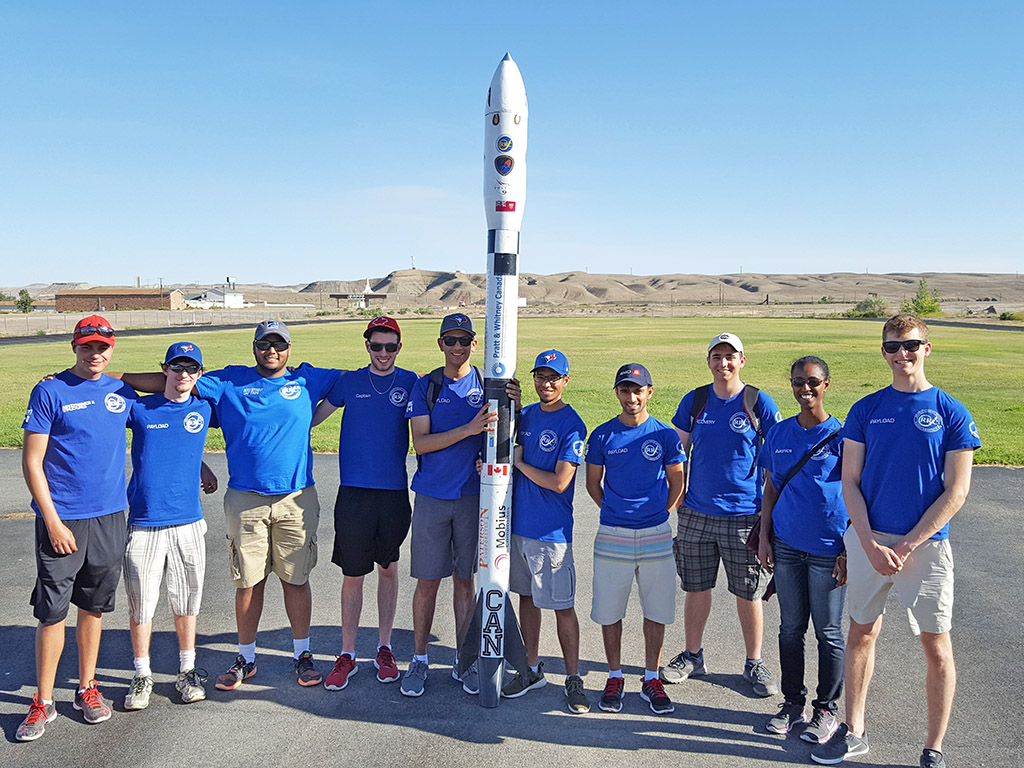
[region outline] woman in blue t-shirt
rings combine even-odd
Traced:
[[[792,392],[800,407],[800,413],[777,424],[768,434],[759,461],[768,472],[762,504],[759,558],[766,569],[773,571],[779,599],[781,621],[779,641],[784,703],[767,725],[769,731],[785,734],[804,721],[807,690],[804,684],[804,637],[812,618],[818,646],[818,681],[812,716],[800,736],[811,743],[825,742],[837,728],[836,707],[842,689],[845,645],[841,627],[845,595],[845,554],[842,536],[849,522],[841,491],[841,455],[840,421],[825,411],[823,399],[830,384],[828,365],[819,357],[809,356],[796,360],[791,367]]]

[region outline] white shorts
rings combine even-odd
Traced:
[[[206,564],[205,534],[207,529],[204,519],[192,523],[174,526],[150,527],[130,525],[124,557],[124,578],[131,617],[137,624],[146,624],[152,621],[158,603],[161,580],[166,575],[168,600],[171,611],[178,616],[193,616],[198,614],[201,603]]]
[[[662,624],[671,624],[675,621],[676,571],[671,527],[667,521],[659,526],[637,529],[600,525],[594,547],[592,620],[603,626],[613,624],[624,618],[634,578],[637,582],[644,618]]]
[[[510,590],[518,594],[531,597],[535,606],[542,609],[559,610],[574,608],[576,578],[571,543],[542,541],[512,534],[511,542]]]

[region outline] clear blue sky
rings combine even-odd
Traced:
[[[0,5],[0,285],[40,282],[216,282],[231,274],[242,282],[302,283],[316,279],[360,279],[411,266],[484,272],[486,238],[482,199],[483,109],[490,76],[507,49],[521,66],[530,101],[529,196],[522,233],[521,270],[635,273],[1017,271],[1024,261],[1024,3],[1012,2],[681,2],[617,3],[23,2]]]

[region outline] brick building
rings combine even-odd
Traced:
[[[57,312],[95,312],[119,310],[148,309],[182,309],[184,305],[184,295],[179,289],[103,287],[98,287],[84,290],[69,290],[56,292],[55,299]]]

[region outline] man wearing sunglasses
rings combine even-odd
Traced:
[[[195,638],[206,567],[205,524],[198,489],[210,494],[217,490],[217,478],[202,460],[208,428],[216,425],[210,404],[193,395],[193,388],[203,371],[202,351],[193,342],[178,342],[169,346],[161,367],[167,381],[163,392],[134,400],[128,422],[133,434],[131,454],[133,471],[128,488],[129,515],[127,544],[124,559],[124,579],[127,592],[135,674],[124,702],[125,710],[146,709],[153,686],[150,651],[153,618],[158,604],[161,581],[166,573],[168,597],[179,645],[179,668],[175,686],[184,704],[206,699],[203,673],[197,672]]]
[[[855,402],[844,425],[843,494],[852,525],[845,531],[850,626],[846,655],[846,720],[829,740],[811,753],[813,761],[831,765],[869,751],[865,728],[866,698],[888,593],[894,587],[908,615],[912,631],[919,636],[927,662],[926,691],[929,729],[920,761],[921,768],[945,768],[942,746],[952,709],[956,680],[951,638],[953,591],[953,564],[948,537],[950,520],[964,503],[969,490],[974,451],[981,445],[976,424],[965,406],[926,380],[924,365],[932,350],[926,323],[915,315],[901,314],[890,318],[883,327],[882,354],[892,373],[892,385]]]
[[[77,322],[71,344],[77,361],[72,367],[33,387],[24,421],[23,469],[35,513],[35,552],[37,578],[30,602],[38,623],[35,641],[37,689],[27,715],[15,734],[18,741],[37,740],[57,715],[53,699],[57,669],[65,643],[65,619],[72,603],[78,608],[76,630],[79,681],[74,699],[74,709],[82,712],[85,722],[95,724],[111,718],[111,703],[100,694],[95,678],[103,614],[113,611],[125,545],[125,510],[128,506],[125,480],[126,422],[135,393],[130,387],[104,373],[112,357],[115,338],[109,322],[95,314]]]
[[[453,577],[453,600],[457,637],[470,617],[475,603],[474,578],[477,561],[480,480],[475,465],[483,447],[482,436],[498,419],[484,401],[484,381],[469,359],[477,344],[472,320],[462,313],[445,316],[441,324],[438,346],[446,358],[443,370],[421,377],[414,387],[406,411],[419,464],[411,486],[416,493],[412,523],[411,575],[418,580],[413,600],[414,655],[401,685],[401,693],[415,698],[423,694],[429,662],[427,652],[437,594],[442,579]],[[457,659],[452,674],[469,694],[479,693],[475,663],[460,679],[457,673]]]
[[[396,359],[402,347],[400,326],[393,318],[383,316],[372,319],[363,334],[370,364],[341,376],[340,383],[316,409],[314,426],[343,406],[339,448],[340,483],[334,510],[335,539],[332,561],[344,571],[341,598],[342,638],[341,652],[323,684],[330,690],[343,690],[358,669],[355,650],[363,599],[363,579],[377,567],[378,642],[375,663],[377,681],[388,684],[400,678],[390,642],[398,597],[398,561],[401,547],[407,535],[411,517],[406,466],[409,444],[409,427],[405,412],[410,394],[418,378],[414,372],[396,367]]]
[[[255,652],[258,626],[262,612],[266,581],[272,571],[279,577],[293,637],[294,670],[300,686],[320,685],[323,676],[315,667],[309,645],[311,610],[310,574],[317,561],[317,531],[320,510],[312,474],[312,452],[308,438],[316,406],[340,380],[341,371],[302,364],[292,371],[286,367],[291,350],[290,330],[281,320],[266,320],[256,327],[252,348],[256,366],[235,365],[207,372],[195,382],[195,394],[211,404],[225,439],[229,478],[224,501],[231,572],[236,589],[235,604],[239,654],[230,668],[215,681],[219,690],[235,690],[257,671]],[[139,391],[163,391],[162,374],[121,374],[124,381]]]

